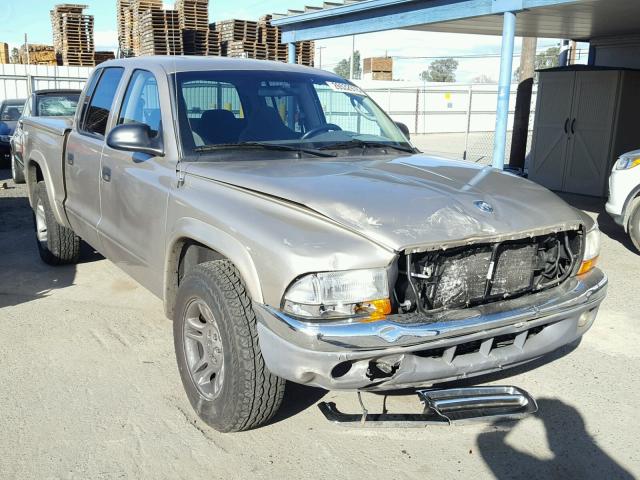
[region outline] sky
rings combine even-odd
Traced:
[[[394,56],[394,79],[417,80],[421,71],[425,70],[433,59],[424,57],[471,56],[494,55],[489,58],[459,58],[458,81],[467,82],[483,74],[489,78],[497,80],[499,68],[500,37],[491,36],[402,31],[389,31],[356,36],[355,45],[363,57],[389,55]],[[49,13],[56,3],[65,3],[61,0],[0,0],[0,42],[7,42],[13,46],[22,44],[26,32],[30,43],[40,43],[53,44]],[[266,13],[284,12],[288,9],[300,9],[307,5],[320,5],[322,0],[210,0],[210,21],[234,18],[253,20]],[[76,2],[90,5],[86,12],[95,16],[94,36],[97,50],[117,50],[116,0],[85,0]],[[347,58],[351,55],[352,39],[343,37],[316,42],[316,47],[322,47],[322,68],[330,70],[343,58]],[[545,39],[538,42],[538,50],[558,44],[558,40]],[[520,48],[520,41],[516,41],[516,53]],[[165,2],[167,7],[171,7],[173,2]],[[514,68],[519,61],[516,56]],[[401,57],[423,57],[419,58],[405,58]]]

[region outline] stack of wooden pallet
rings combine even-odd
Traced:
[[[125,30],[124,37],[130,36],[131,40],[130,45],[120,44],[122,53],[126,56],[137,56],[141,55],[141,43],[142,43],[140,26],[141,24],[141,18],[148,10],[158,11],[162,11],[162,0],[129,0],[129,5],[127,9],[123,9],[123,16],[122,20]],[[130,29],[127,28],[127,17],[130,17],[129,21]]]
[[[287,60],[287,46],[281,43],[281,33],[279,28],[271,25],[272,15],[263,15],[258,21],[258,41],[266,46],[267,52],[267,59],[286,62]]]
[[[6,64],[10,63],[10,60],[9,47],[8,43],[2,42],[0,42],[0,64]]]
[[[73,4],[59,4],[50,12],[53,34],[54,48],[57,56],[58,64],[73,66],[94,66],[94,16],[82,14],[87,5]]]
[[[168,10],[150,9],[139,15],[138,26],[140,40],[139,51],[138,55],[178,55],[182,54],[183,49],[181,33],[179,27],[178,12],[175,10]]]
[[[111,60],[115,58],[114,52],[112,51],[96,51],[94,54],[95,65],[97,65],[106,61]]]
[[[257,22],[234,19],[221,21],[211,25],[212,30],[219,32],[221,44],[221,56],[288,61],[288,50],[286,44],[281,43],[281,34],[280,29],[271,25],[271,15],[265,15]],[[313,66],[314,58],[314,43],[309,41],[296,43],[296,63]]]
[[[371,58],[365,58],[363,62],[363,67],[364,79],[373,80],[393,80],[393,59],[390,57],[373,57]]]
[[[315,45],[313,41],[304,41],[296,43],[296,63],[303,65],[310,66],[314,66]]]
[[[222,56],[220,34],[215,28],[215,24],[210,24],[208,31],[207,43],[207,47],[206,56]]]
[[[127,57],[133,55],[133,38],[132,21],[133,23],[131,4],[133,0],[117,0],[116,9],[117,7],[117,21],[118,41],[122,55]]]
[[[209,33],[208,6],[209,0],[176,0],[175,7],[178,13],[179,21],[179,27],[182,35],[183,53],[186,55],[206,55],[209,49]]]
[[[57,60],[56,53],[53,46],[41,44],[29,44],[27,53],[27,48],[24,44],[19,48],[18,57],[19,63],[24,64],[47,65],[57,65]]]

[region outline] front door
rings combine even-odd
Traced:
[[[102,216],[98,228],[100,237],[106,256],[146,287],[158,295],[162,292],[163,279],[165,224],[166,210],[170,188],[175,185],[176,173],[174,164],[170,164],[166,158],[117,150],[105,145],[102,158],[102,184],[100,190],[100,198],[102,206]],[[135,70],[131,75],[115,125],[136,123],[148,125],[154,135],[162,135],[161,107],[157,80],[151,72],[143,70]]]
[[[107,123],[112,110],[115,95],[125,69],[114,67],[98,70],[91,79],[81,105],[82,109],[76,121],[76,127],[68,137],[65,155],[65,181],[67,193],[65,208],[73,230],[82,238],[96,249],[101,250],[97,232],[97,225],[100,218],[100,166],[102,151],[104,146]]]

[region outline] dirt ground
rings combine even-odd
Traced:
[[[108,261],[86,249],[79,265],[59,268],[47,267],[38,259],[25,187],[12,185],[8,170],[1,170],[0,187],[0,469],[1,479],[180,479],[309,478],[318,479],[359,478],[423,479],[428,478],[576,478],[613,479],[640,476],[640,425],[636,412],[640,382],[640,298],[636,289],[640,258],[598,205],[579,198],[569,199],[598,217],[604,234],[600,265],[610,277],[610,291],[594,326],[577,349],[560,351],[553,362],[532,370],[519,370],[514,378],[482,380],[519,385],[538,399],[539,413],[506,427],[483,425],[413,429],[348,429],[328,423],[315,405],[321,400],[335,401],[342,410],[357,412],[356,394],[339,394],[289,384],[282,410],[269,426],[238,434],[219,434],[200,422],[192,411],[181,386],[174,359],[171,323],[163,315],[161,303]],[[387,404],[395,411],[415,409],[416,399],[411,395],[392,396]],[[378,411],[384,397],[367,393],[363,398],[370,411]]]

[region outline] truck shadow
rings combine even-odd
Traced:
[[[543,398],[538,401],[539,411],[537,415],[544,425],[547,443],[553,455],[553,459],[542,459],[507,443],[508,430],[501,425],[496,424],[494,430],[479,434],[477,441],[480,454],[497,479],[564,478],[595,479],[634,479],[633,475],[621,466],[597,445],[596,441],[586,430],[584,420],[577,409],[557,399]]]
[[[16,186],[10,179],[10,172],[0,169],[0,183],[6,182],[8,188],[0,191],[0,308],[15,306],[48,296],[51,291],[73,285],[76,274],[76,265],[56,267],[48,266],[41,261],[38,254],[34,232],[32,213],[26,195],[26,188],[20,185]],[[82,242],[80,262],[85,263],[101,259],[102,257]]]

